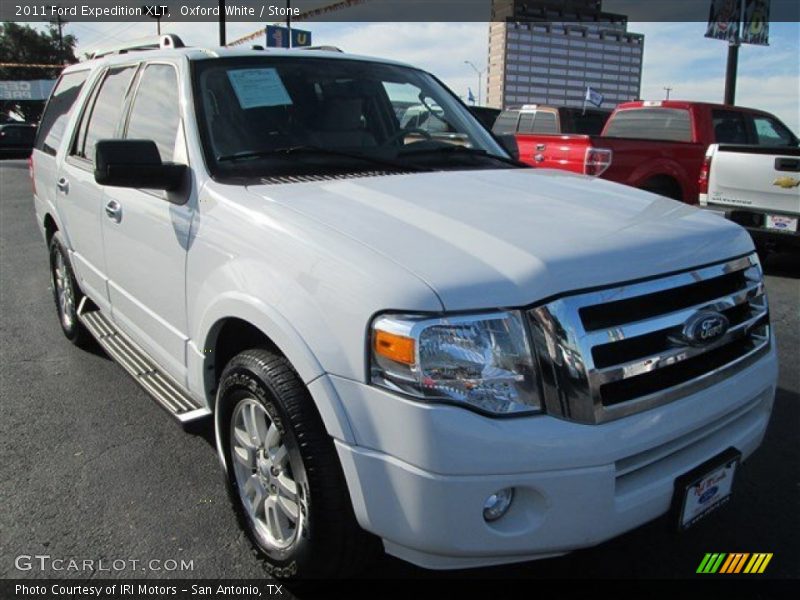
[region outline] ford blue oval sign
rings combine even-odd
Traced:
[[[682,337],[685,342],[694,346],[701,346],[708,345],[718,340],[724,336],[728,330],[729,326],[729,322],[726,316],[716,311],[701,311],[691,316],[684,324],[682,332]]]

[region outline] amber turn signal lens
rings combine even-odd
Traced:
[[[415,361],[415,344],[414,339],[394,334],[379,330],[375,330],[374,349],[377,354],[393,361],[409,365],[413,365]]]

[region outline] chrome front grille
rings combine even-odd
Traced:
[[[755,254],[745,257],[660,278],[564,297],[530,310],[529,314],[541,375],[545,405],[549,414],[583,423],[598,423],[619,418],[667,403],[711,385],[752,363],[768,351],[770,338],[768,310],[761,267]],[[691,344],[682,334],[685,324],[701,311],[713,311],[726,317],[729,325],[726,333],[706,345]]]

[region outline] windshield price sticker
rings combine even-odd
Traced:
[[[274,68],[233,69],[227,73],[232,86],[242,109],[249,109],[259,107],[264,107],[290,105],[293,103],[280,77]]]

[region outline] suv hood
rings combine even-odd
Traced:
[[[522,306],[554,295],[683,270],[748,253],[754,249],[746,230],[719,217],[659,196],[614,183],[555,170],[487,170],[481,171],[455,171],[356,178],[316,182],[249,186],[249,192],[303,214],[367,246],[420,277],[438,294],[447,311]]]

